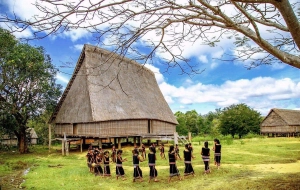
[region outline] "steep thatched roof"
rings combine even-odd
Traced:
[[[170,123],[177,124],[177,121],[162,94],[159,88],[153,72],[141,65],[129,59],[103,49],[89,45],[85,45],[79,58],[73,74],[57,106],[55,111],[50,119],[50,123],[82,123],[117,120],[144,119],[151,119],[163,121]]]
[[[274,126],[289,125],[291,126],[300,125],[300,110],[296,110],[280,109],[274,108],[272,109],[271,109],[267,116],[264,119],[261,124],[261,126]]]

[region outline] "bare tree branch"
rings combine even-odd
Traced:
[[[214,46],[220,41],[226,38],[234,39],[233,45],[235,45],[234,52],[231,56],[231,60],[240,61],[251,61],[251,67],[266,64],[282,62],[300,69],[299,49],[300,45],[300,26],[299,19],[295,13],[300,2],[292,4],[287,0],[193,0],[185,1],[163,0],[156,1],[148,0],[113,0],[109,1],[99,0],[79,0],[67,3],[60,0],[36,0],[35,7],[42,13],[26,19],[22,19],[16,14],[9,15],[5,14],[0,14],[0,22],[4,23],[11,27],[11,31],[21,31],[34,29],[32,39],[38,39],[78,29],[86,30],[92,33],[99,45],[106,45],[115,47],[114,52],[145,63],[150,62],[158,56],[163,60],[167,70],[176,66],[180,68],[183,73],[198,73],[183,54],[183,46],[186,42],[193,43],[199,43]],[[148,52],[141,52],[135,44],[140,41],[148,48]],[[104,43],[104,39],[110,39],[108,44]],[[259,54],[264,56],[254,56]]]

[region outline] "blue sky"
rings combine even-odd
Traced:
[[[278,64],[258,67],[247,71],[245,65],[248,63],[237,63],[220,61],[217,59],[227,51],[231,51],[232,47],[229,41],[225,40],[213,48],[196,44],[188,44],[184,50],[184,55],[191,60],[191,63],[196,65],[199,70],[206,70],[200,74],[190,76],[180,74],[180,70],[177,68],[166,71],[166,68],[158,59],[154,65],[146,65],[155,73],[158,84],[173,112],[180,111],[185,112],[194,109],[200,114],[205,114],[218,108],[223,108],[233,104],[244,103],[264,115],[268,113],[271,108],[296,109],[300,109],[300,70],[284,64]],[[61,71],[57,75],[57,82],[65,87],[70,78],[84,43],[93,45],[96,43],[88,32],[81,30],[74,30],[56,36],[52,36],[39,40],[31,41],[31,45],[43,46],[52,59],[52,63],[56,65]],[[2,13],[11,14],[13,10],[20,17],[27,18],[38,12],[30,4],[31,0],[26,1],[8,0],[0,0],[0,9]],[[28,37],[32,35],[32,30],[27,30],[22,33],[16,33],[16,37]],[[0,23],[1,27],[6,28],[5,23]]]

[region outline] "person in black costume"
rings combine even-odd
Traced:
[[[133,182],[137,181],[136,180],[136,179],[140,179],[140,181],[143,181],[142,171],[139,166],[139,162],[142,162],[143,161],[141,156],[139,156],[139,152],[138,149],[134,149],[133,152],[133,164],[134,168],[133,177],[134,177]]]
[[[128,161],[127,160],[126,158],[122,159],[122,155],[123,151],[122,150],[118,150],[117,152],[116,165],[116,175],[117,179],[120,177],[122,177],[124,181],[126,178],[125,179],[125,174],[124,170],[122,166],[122,162]]]
[[[194,171],[192,165],[191,160],[193,156],[192,157],[192,153],[189,149],[189,145],[187,143],[185,146],[185,150],[183,151],[184,157],[185,168],[184,172],[184,176],[191,175],[195,176],[194,175]]]
[[[96,176],[98,175],[103,176],[103,170],[101,166],[102,162],[103,155],[102,155],[99,153],[98,153],[95,160],[96,165],[94,169],[95,176]]]
[[[114,163],[116,162],[117,152],[116,147],[115,149],[115,145],[112,146],[112,151],[111,158]]]
[[[205,167],[205,174],[210,173],[209,163],[210,159],[210,149],[208,147],[208,142],[206,142],[208,141],[204,142],[204,147],[202,147],[201,153],[202,157]]]
[[[104,168],[104,176],[111,176],[110,167],[109,162],[110,164],[109,155],[109,151],[105,151],[104,154],[103,158]]]
[[[218,139],[214,139],[214,148],[213,146],[214,155],[215,165],[217,165],[217,169],[221,168],[220,167],[221,155],[221,145],[219,140]]]
[[[148,182],[150,183],[151,179],[154,179],[155,182],[159,181],[157,179],[157,175],[158,175],[157,171],[155,167],[156,163],[156,156],[154,152],[154,147],[149,147],[150,152],[148,154],[148,163],[150,170],[150,175],[149,173],[150,178]]]
[[[171,145],[168,153],[169,158],[170,174],[168,181],[170,183],[171,178],[175,176],[178,176],[179,180],[181,180],[180,173],[178,169],[177,168],[176,163],[177,157],[175,152],[174,147],[175,146]]]

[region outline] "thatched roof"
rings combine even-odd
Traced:
[[[300,110],[296,110],[280,109],[274,108],[272,109],[271,109],[267,116],[264,119],[261,124],[261,126],[278,126],[287,125],[291,126],[300,125]]]
[[[104,121],[119,120],[144,119],[150,119],[164,121],[170,123],[177,124],[177,121],[162,94],[156,81],[154,73],[142,65],[127,58],[97,47],[89,45],[84,45],[83,49],[79,58],[73,74],[49,122],[52,123],[84,123]]]

